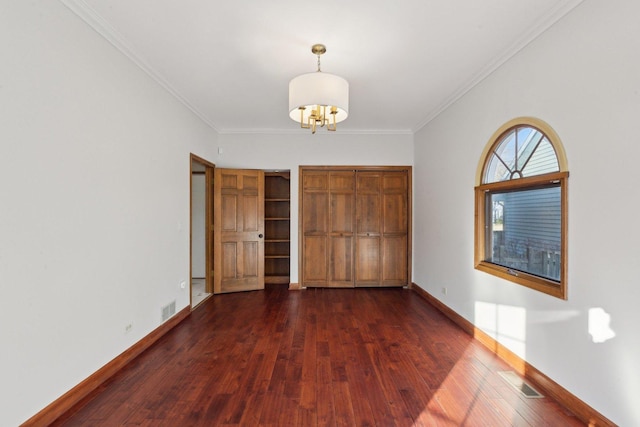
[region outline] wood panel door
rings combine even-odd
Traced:
[[[216,168],[214,182],[214,294],[264,289],[264,172],[259,170],[244,170]]]
[[[408,286],[410,282],[411,262],[411,167],[397,166],[301,166],[300,171],[300,258],[301,286],[306,287],[371,287]]]
[[[382,196],[381,192],[382,172],[360,172],[357,176],[357,186],[356,207],[357,211],[355,267],[356,271],[355,286],[381,286],[381,265],[382,256],[381,251],[382,231]]]
[[[328,173],[329,183],[329,217],[328,240],[328,287],[354,287],[354,267],[353,263],[354,245],[355,211],[355,171],[345,171],[343,172],[332,172]]]
[[[381,237],[381,286],[408,286],[409,258],[409,177],[406,171],[399,172],[384,172],[382,176],[381,187],[382,220]]]
[[[301,218],[301,275],[303,286],[326,286],[327,280],[327,269],[328,261],[327,244],[329,200],[328,187],[328,172],[311,172],[303,174],[300,183],[302,197]]]
[[[354,287],[353,255],[354,249],[355,205],[355,171],[308,171],[303,174],[301,180],[302,207],[301,218],[301,233],[302,245],[301,249],[302,281],[305,287]]]
[[[356,205],[357,213],[355,266],[356,274],[355,286],[407,286],[408,280],[409,210],[408,212],[409,179],[407,171],[358,171]]]

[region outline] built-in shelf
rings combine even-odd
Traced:
[[[290,278],[290,174],[288,170],[283,172],[265,172],[265,261],[265,283],[278,284],[289,284]]]

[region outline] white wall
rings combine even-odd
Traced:
[[[640,16],[640,2],[629,0],[612,2],[586,1],[415,135],[415,193],[414,280],[450,307],[491,334],[571,392],[619,425],[637,425],[640,420],[640,363],[640,335],[636,326],[640,323],[640,293],[637,270],[640,235],[638,185],[640,178],[640,33],[636,17]],[[569,165],[569,299],[565,302],[473,270],[473,189],[476,168],[489,137],[501,125],[516,116],[535,116],[548,122],[559,134],[567,153]],[[590,311],[601,308],[611,317],[609,327],[616,336],[597,344],[590,333]],[[440,291],[445,286],[448,291],[446,296]]]
[[[188,290],[177,285],[189,275],[189,152],[212,159],[218,135],[58,1],[2,1],[0,16],[0,265],[0,293],[3,303],[0,312],[0,379],[0,425],[16,425],[26,420],[160,325],[160,307],[176,299],[178,311],[189,304]],[[127,324],[132,324],[132,331],[124,333]]]
[[[291,283],[299,283],[298,272],[298,177],[299,165],[413,165],[413,135],[354,135],[341,133],[338,124],[338,131],[329,133],[324,129],[318,130],[314,136],[307,130],[289,134],[220,134],[219,139],[219,146],[223,152],[215,159],[216,167],[291,170],[291,279]]]
[[[191,240],[192,244],[192,266],[191,275],[195,278],[204,278],[206,273],[206,237],[205,233],[206,229],[205,208],[206,182],[204,174],[194,174],[192,177],[192,219],[191,228],[192,236]]]

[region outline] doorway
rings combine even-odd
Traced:
[[[213,261],[212,219],[213,215],[213,189],[212,185],[215,165],[191,153],[190,160],[190,302],[193,309],[203,302],[213,294]]]

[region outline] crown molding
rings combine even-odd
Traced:
[[[219,132],[215,124],[209,120],[206,116],[195,107],[177,90],[173,87],[150,65],[139,54],[132,45],[127,42],[125,38],[100,15],[83,0],[58,0],[63,4],[100,35],[104,38],[149,76],[193,113],[206,124],[215,131]]]
[[[513,42],[507,50],[489,62],[469,79],[469,80],[437,107],[412,129],[413,133],[417,132],[433,120],[504,64],[531,43],[584,1],[585,0],[568,0],[549,10],[549,12],[539,19],[535,25],[521,37]]]
[[[299,126],[294,129],[224,129],[217,132],[221,135],[241,134],[270,135],[300,135],[309,134],[310,130],[300,129]],[[413,131],[407,129],[391,130],[377,130],[373,129],[355,130],[339,129],[335,134],[356,135],[414,135]],[[329,133],[328,131],[320,130],[317,133]]]

